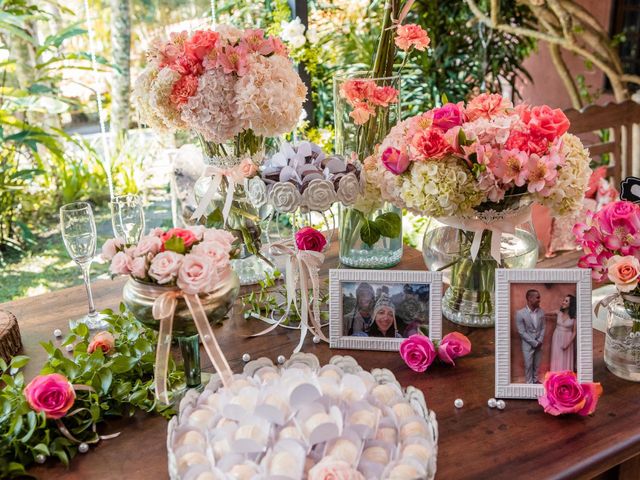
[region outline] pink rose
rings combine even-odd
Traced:
[[[345,461],[332,458],[331,456],[327,456],[309,470],[307,478],[310,480],[364,480],[365,477],[357,470]]]
[[[418,334],[414,334],[402,342],[400,346],[400,354],[408,367],[417,372],[424,372],[432,364],[436,357],[436,352],[433,344],[430,339],[426,336]]]
[[[208,256],[191,253],[184,256],[183,260],[178,273],[177,285],[185,294],[194,294],[205,293],[213,290],[218,279],[217,270],[213,260]]]
[[[570,124],[568,119],[561,109],[552,109],[548,106],[544,105],[531,108],[531,117],[528,125],[532,135],[544,138],[551,142],[568,131]]]
[[[406,171],[409,166],[410,161],[408,155],[393,147],[388,147],[382,154],[381,160],[386,169],[392,173],[398,175]]]
[[[510,109],[513,108],[512,102],[498,94],[493,94],[483,93],[471,100],[466,106],[465,113],[469,121],[473,121],[479,118],[485,118],[489,119],[494,116],[505,113]]]
[[[447,142],[442,131],[436,128],[431,128],[425,131],[417,133],[411,140],[412,146],[426,159],[440,159],[452,151],[452,147]]]
[[[606,205],[597,213],[595,217],[599,224],[606,228],[607,233],[613,233],[618,229],[624,230],[625,234],[629,234],[633,235],[640,232],[640,206],[631,202],[625,201],[617,201]]]
[[[192,254],[203,255],[212,258],[218,270],[228,267],[230,257],[229,250],[226,245],[220,243],[212,240],[213,241],[204,241],[194,246],[191,252]]]
[[[113,335],[107,331],[102,331],[97,333],[96,333],[87,348],[87,352],[91,354],[97,349],[101,349],[105,355],[109,353],[115,348],[115,339]]]
[[[186,227],[186,229],[193,233],[197,240],[197,241],[201,241],[203,239],[204,233],[206,229],[207,228],[202,225],[193,225],[195,226],[190,226]]]
[[[398,90],[390,86],[377,86],[374,90],[369,100],[375,105],[383,107],[387,107],[391,104],[398,103]]]
[[[25,388],[23,392],[26,399],[30,407],[37,412],[44,412],[47,418],[54,419],[58,419],[63,417],[73,405],[75,400],[75,392],[71,384],[66,377],[60,374],[54,373],[46,375],[40,375],[34,378]]]
[[[322,252],[327,243],[325,236],[317,230],[311,227],[304,227],[295,233],[295,239],[296,245],[299,250],[309,250],[318,252]]]
[[[238,172],[242,178],[250,178],[256,175],[258,168],[256,164],[249,158],[244,158],[241,162],[238,167]]]
[[[435,108],[433,111],[433,121],[432,125],[445,131],[457,126],[461,126],[464,119],[464,114],[459,105],[452,103],[448,103],[439,108]]]
[[[226,250],[231,250],[232,245],[236,239],[234,235],[229,232],[225,230],[217,229],[206,229],[203,236],[203,241],[207,242],[210,241],[216,242],[224,246]]]
[[[133,259],[131,266],[131,275],[139,279],[144,279],[147,275],[147,261],[144,256],[140,256]]]
[[[348,114],[354,121],[355,125],[363,125],[368,121],[371,116],[375,116],[375,110],[372,106],[365,102],[354,102],[354,109]]]
[[[158,227],[154,227],[156,228],[151,229],[148,235],[148,236],[152,236],[161,237],[165,233],[163,229]]]
[[[184,44],[185,54],[194,60],[201,62],[216,45],[220,37],[219,33],[211,30],[196,30],[192,36]]]
[[[640,262],[635,256],[623,256],[615,255],[607,261],[607,272],[609,280],[613,282],[618,290],[622,292],[632,292],[638,285],[638,280],[640,276]]]
[[[184,75],[173,85],[170,100],[173,105],[177,107],[185,103],[197,92],[199,79],[194,75]]]
[[[133,256],[136,257],[143,256],[148,254],[152,254],[154,255],[160,251],[163,242],[156,236],[146,236],[142,237],[133,251]]]
[[[168,284],[177,278],[178,272],[184,256],[171,251],[166,251],[160,253],[153,258],[150,265],[148,273],[149,277],[155,280],[159,285]]]
[[[173,237],[181,238],[183,240],[185,248],[188,248],[198,241],[197,236],[191,231],[187,229],[177,228],[172,228],[162,235],[161,239],[162,243],[161,251],[165,251],[165,243]]]
[[[348,101],[353,107],[356,102],[361,102],[369,99],[373,94],[376,88],[376,84],[373,80],[357,79],[351,79],[353,80],[348,80],[343,83],[340,88],[340,95]]]
[[[123,251],[120,251],[112,258],[110,268],[110,272],[115,275],[127,275],[131,273],[132,263],[133,260],[132,257]]]
[[[426,31],[416,24],[407,24],[405,25],[399,25],[397,28],[395,40],[395,45],[403,51],[408,51],[413,46],[418,50],[423,51],[430,45],[430,39]]]
[[[112,239],[108,239],[104,244],[102,248],[102,253],[101,255],[103,259],[108,261],[112,259],[116,254],[124,248],[124,241],[120,238],[114,238]]]
[[[595,411],[598,400],[603,391],[600,383],[579,383],[576,374],[572,371],[564,371],[560,372],[547,372],[543,383],[544,389],[544,394],[538,400],[540,405],[544,407],[545,412],[555,416],[562,414],[572,413],[576,413],[582,416],[590,415]]]
[[[466,336],[458,332],[453,332],[446,335],[441,341],[438,347],[438,356],[440,360],[446,363],[454,365],[454,359],[459,357],[466,356],[471,350],[471,342]]]

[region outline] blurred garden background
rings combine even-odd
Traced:
[[[359,71],[369,66],[378,37],[384,1],[378,0],[46,0],[0,0],[0,302],[81,283],[81,273],[66,253],[60,236],[58,210],[62,204],[79,200],[91,201],[95,208],[100,246],[112,234],[109,210],[110,182],[116,194],[137,193],[144,197],[148,226],[168,226],[172,221],[170,194],[176,149],[196,139],[178,135],[159,135],[139,124],[131,102],[131,85],[146,63],[144,52],[154,41],[175,32],[209,26],[213,22],[230,22],[242,27],[255,26],[282,37],[311,89],[305,115],[292,137],[309,139],[331,151],[333,144],[333,75],[340,70]],[[640,68],[640,0],[520,1],[416,0],[409,17],[428,31],[432,41],[428,55],[414,57],[420,61],[405,68],[401,96],[404,117],[439,104],[444,97],[455,103],[483,91],[501,92],[517,102],[544,103],[564,109],[632,97]],[[406,243],[419,244],[423,219],[405,216]],[[106,264],[93,263],[93,277],[108,278]]]

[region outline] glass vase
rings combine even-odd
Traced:
[[[398,264],[402,257],[403,249],[402,226],[402,210],[389,203],[384,203],[382,207],[366,215],[354,208],[340,207],[340,240],[339,259],[342,264],[354,268],[376,269],[389,268]]]
[[[621,294],[607,305],[608,312],[604,354],[605,364],[610,371],[621,378],[640,383],[640,298],[630,295]]]
[[[523,218],[522,211],[527,220],[514,224],[514,233],[495,233],[489,229],[478,233],[444,224],[435,219],[429,219],[423,242],[423,256],[427,268],[432,271],[443,271],[443,282],[449,286],[444,294],[442,304],[443,316],[453,322],[465,326],[486,328],[494,326],[494,304],[495,268],[516,268],[521,269],[534,268],[537,262],[539,245],[531,219],[524,209],[530,209],[530,204],[526,198],[507,199],[504,204],[494,205],[500,212],[492,211],[493,214],[501,213],[500,218]],[[491,255],[492,235],[501,235],[499,261]],[[472,258],[471,249],[475,235],[481,235],[480,247],[476,257]],[[472,220],[482,219],[487,223],[486,212],[478,212],[478,216]]]

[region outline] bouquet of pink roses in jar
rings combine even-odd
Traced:
[[[562,111],[545,106],[513,106],[509,100],[497,94],[482,94],[464,105],[448,103],[406,120],[394,127],[374,154],[365,160],[363,172],[367,182],[377,187],[382,198],[411,211],[434,218],[425,232],[423,247],[425,263],[430,270],[448,270],[449,287],[443,301],[443,313],[448,319],[464,325],[488,327],[493,325],[493,300],[495,268],[532,268],[537,262],[538,244],[531,220],[531,205],[535,202],[549,206],[556,215],[564,215],[580,210],[590,176],[589,155],[578,138],[567,133],[570,123]]]
[[[306,94],[306,89],[288,56],[286,49],[279,38],[265,35],[262,30],[240,30],[229,25],[219,25],[212,30],[198,30],[191,34],[184,32],[172,35],[168,42],[157,45],[148,52],[149,63],[136,82],[133,96],[143,121],[161,131],[187,130],[196,133],[201,142],[208,166],[203,177],[196,187],[199,204],[191,219],[198,220],[205,216],[208,225],[227,228],[241,241],[241,255],[245,260],[234,265],[243,284],[254,283],[263,277],[265,267],[255,256],[260,256],[259,212],[247,199],[245,193],[246,180],[254,176],[263,159],[265,138],[281,135],[292,130],[299,120]]]
[[[604,357],[607,367],[615,374],[628,380],[640,381],[640,205],[625,201],[617,201],[606,205],[596,213],[589,212],[585,223],[576,224],[573,229],[578,242],[585,252],[577,266],[591,269],[593,278],[598,281],[610,280],[615,285],[617,293],[604,298],[596,308],[596,314],[601,306],[607,307],[608,313]]]
[[[211,326],[223,320],[239,293],[239,279],[230,264],[231,255],[237,248],[234,244],[235,236],[224,230],[196,226],[185,228],[173,228],[166,231],[157,228],[133,245],[127,245],[119,238],[108,240],[103,246],[102,257],[111,262],[110,270],[113,275],[126,275],[130,277],[123,290],[123,302],[136,319],[145,325],[159,331],[155,372],[157,397],[167,404],[166,379],[172,334],[176,336],[182,352],[187,388],[195,388],[201,385],[199,342],[200,338],[210,359],[224,381],[230,378],[230,371],[226,360],[215,339]]]

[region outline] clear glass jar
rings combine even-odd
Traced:
[[[623,379],[640,382],[640,315],[638,311],[637,303],[630,300],[625,301],[624,296],[620,295],[607,305],[608,312],[604,354],[605,364],[610,371]]]

